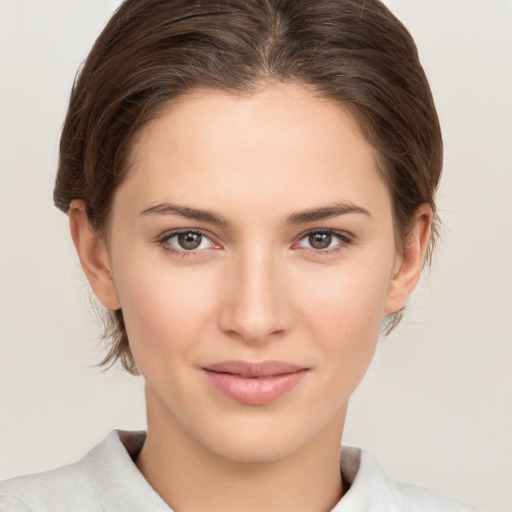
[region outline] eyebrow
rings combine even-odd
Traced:
[[[288,216],[287,222],[291,224],[302,224],[322,220],[347,214],[362,214],[371,217],[370,212],[366,209],[348,202],[340,202],[324,207],[316,208],[295,212]],[[209,223],[220,226],[229,226],[229,221],[223,217],[216,214],[208,210],[200,209],[169,203],[162,203],[143,210],[140,214],[141,216],[150,215],[177,215],[185,218]]]
[[[216,225],[222,226],[226,226],[229,224],[226,219],[207,210],[194,208],[168,203],[162,203],[146,209],[140,213],[141,216],[148,215],[177,215],[189,219],[205,222]]]
[[[371,217],[370,213],[367,209],[349,202],[340,202],[324,207],[311,209],[297,212],[290,215],[287,220],[290,224],[299,224],[317,221],[348,214],[362,214]]]

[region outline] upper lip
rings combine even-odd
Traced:
[[[239,375],[243,377],[267,377],[294,373],[302,370],[306,370],[307,368],[286,362],[270,360],[255,363],[240,361],[226,361],[213,364],[203,367],[206,370],[219,373],[226,373],[235,375]]]

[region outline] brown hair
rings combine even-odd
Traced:
[[[378,156],[380,173],[392,195],[397,242],[403,245],[416,210],[423,203],[430,204],[434,212],[434,227],[427,257],[431,254],[437,226],[434,197],[442,166],[442,142],[439,124],[429,85],[420,63],[413,39],[401,23],[379,0],[125,0],[102,31],[75,81],[61,138],[59,166],[54,193],[55,205],[66,213],[72,200],[79,199],[85,202],[90,223],[101,237],[106,235],[113,194],[126,175],[134,138],[146,124],[157,116],[172,99],[198,87],[214,88],[237,94],[253,94],[262,81],[290,81],[307,86],[320,97],[331,98],[352,112]],[[128,372],[137,373],[128,342],[122,311],[111,311],[107,330],[112,343],[103,364],[113,364],[118,358]],[[390,320],[391,328],[399,322],[399,313]]]

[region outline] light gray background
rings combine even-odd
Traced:
[[[403,325],[383,343],[373,366],[353,398],[344,442],[369,448],[392,477],[430,487],[493,511],[512,510],[512,261],[512,4],[511,0],[388,0],[388,4],[414,34],[433,89],[444,130],[446,149],[445,172],[438,197],[445,228],[432,273],[415,294]],[[51,196],[56,167],[58,138],[74,73],[118,1],[97,0],[0,0],[0,478],[47,469],[75,460],[113,428],[145,428],[142,381],[115,370],[104,374],[91,367],[101,356],[95,339],[100,329],[89,309],[88,290],[68,235],[66,217],[53,208]]]

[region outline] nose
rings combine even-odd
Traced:
[[[249,344],[264,344],[281,336],[291,329],[293,322],[293,310],[285,281],[282,265],[277,261],[278,257],[267,251],[248,251],[244,254],[240,254],[231,261],[223,282],[223,298],[219,319],[221,329],[228,334],[238,338]]]

